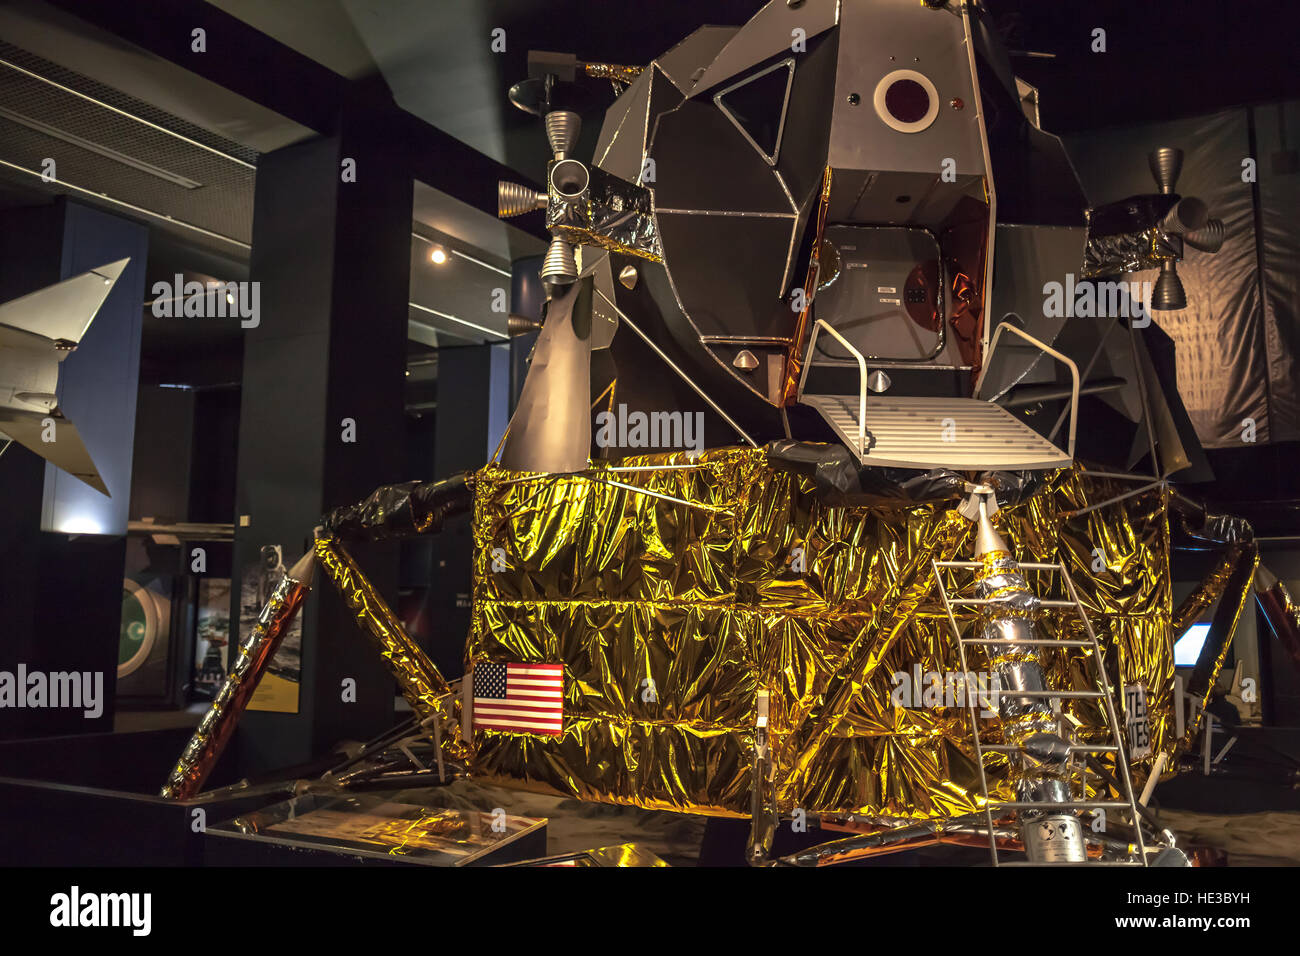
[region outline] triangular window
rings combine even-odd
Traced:
[[[775,164],[778,156],[794,71],[794,59],[787,59],[750,76],[717,93],[714,98],[716,104],[756,148],[769,164]]]

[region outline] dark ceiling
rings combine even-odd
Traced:
[[[1170,119],[1300,96],[1300,72],[1296,68],[1300,37],[1300,18],[1292,0],[1092,0],[1070,3],[1047,0],[988,0],[1010,49],[1055,53],[1055,59],[1017,58],[1013,63],[1019,75],[1040,88],[1043,126],[1060,133],[1155,119]],[[1105,29],[1106,53],[1092,53],[1093,30]]]
[[[357,80],[377,71],[400,107],[538,181],[549,157],[538,120],[509,106],[506,95],[511,85],[527,76],[527,53],[530,48],[574,53],[584,60],[643,64],[662,53],[704,23],[741,24],[763,5],[755,0],[666,0],[634,5],[566,0],[386,0],[209,0],[214,5],[338,73]],[[504,29],[505,52],[492,50],[492,32]],[[588,132],[594,145],[595,116]]]
[[[587,60],[639,64],[656,57],[702,24],[741,24],[763,5],[755,0],[670,0],[634,5],[571,0],[383,0],[209,0],[213,4],[340,74],[356,79],[378,72],[401,107],[504,163],[539,179],[547,155],[536,120],[507,105],[508,87],[525,76],[528,49],[567,51]],[[1013,63],[1024,79],[1040,87],[1043,125],[1057,134],[1154,118],[1171,118],[1300,95],[1300,71],[1294,69],[1300,47],[1300,18],[1288,0],[985,0],[1010,49],[1055,55],[1053,59],[1017,57]],[[506,51],[494,53],[489,45],[493,28],[505,30]],[[1106,30],[1106,53],[1092,53],[1093,30]]]

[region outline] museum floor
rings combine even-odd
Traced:
[[[427,805],[468,810],[505,806],[513,814],[547,819],[548,852],[552,854],[575,852],[593,847],[635,843],[674,866],[698,866],[709,823],[706,817],[590,803],[487,785],[471,780],[460,780],[444,787],[404,791]],[[1159,810],[1161,821],[1178,835],[1181,844],[1207,847],[1223,852],[1227,866],[1300,866],[1300,812],[1209,813],[1167,808]],[[116,732],[133,732],[196,725],[207,706],[198,703],[185,711],[118,711],[115,722]],[[926,853],[926,862],[941,862],[944,850]],[[903,855],[891,861],[900,864],[914,863]]]

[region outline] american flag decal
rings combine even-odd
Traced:
[[[473,667],[473,692],[472,727],[558,737],[562,732],[563,700],[563,665],[481,662]]]

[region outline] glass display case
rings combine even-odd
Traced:
[[[510,815],[499,809],[485,811],[431,807],[399,799],[394,793],[381,792],[356,795],[304,794],[207,829],[213,862],[269,862],[289,859],[311,865],[371,861],[437,866],[492,865],[540,857],[546,853],[546,820]]]

